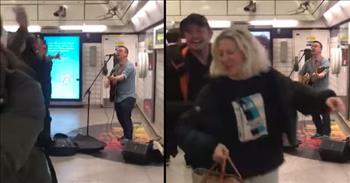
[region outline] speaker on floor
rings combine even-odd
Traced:
[[[152,148],[150,143],[144,144],[139,143],[131,141],[125,141],[123,151],[122,149],[122,154],[125,161],[125,162],[129,163],[138,164],[146,164],[150,163],[150,158],[149,153],[151,149]]]
[[[329,161],[340,162],[344,162],[350,160],[350,151],[349,142],[347,141],[338,141],[330,139],[326,138],[328,139],[322,139],[322,141],[319,150],[320,155],[322,160]]]

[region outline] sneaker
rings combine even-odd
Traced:
[[[324,139],[329,139],[331,137],[328,135],[322,135],[321,138]]]
[[[309,138],[313,139],[316,138],[319,138],[323,135],[317,133],[313,135]]]

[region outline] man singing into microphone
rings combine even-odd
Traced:
[[[115,52],[112,54],[108,54],[105,56],[112,57],[113,57],[113,67],[114,69],[117,63],[118,65],[118,54],[117,49],[118,51],[118,46],[115,47]],[[103,75],[107,75],[108,73],[107,65],[106,63],[103,67]],[[113,69],[112,69],[109,75],[111,75],[114,71]]]
[[[328,89],[329,81],[329,61],[322,56],[321,54],[323,46],[319,41],[313,41],[311,48],[311,52],[312,56],[309,60],[306,61],[299,73],[299,81],[303,81],[305,84],[305,78],[309,77],[310,82],[307,82],[311,87],[318,91],[324,90]],[[312,117],[313,121],[316,127],[316,133],[310,138],[316,138],[324,136],[329,136],[331,132],[330,123],[330,116],[328,112],[320,114],[321,113],[313,114]]]
[[[108,77],[112,85],[113,84],[117,84],[115,91],[114,105],[117,117],[123,129],[124,135],[118,139],[120,140],[132,140],[133,136],[133,126],[131,118],[131,113],[136,101],[135,94],[135,70],[134,66],[128,59],[128,51],[127,47],[123,46],[119,46],[117,50],[117,58],[119,62],[114,68],[114,73]]]

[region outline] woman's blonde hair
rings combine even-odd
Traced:
[[[263,72],[267,72],[271,66],[269,58],[266,50],[254,36],[246,29],[240,29],[235,28],[229,29],[223,31],[215,40],[212,52],[213,56],[213,61],[210,67],[210,73],[213,77],[227,75],[220,60],[220,54],[218,49],[220,41],[226,39],[233,41],[237,48],[242,52],[245,62],[237,79],[240,80],[247,79],[251,77],[259,74]]]

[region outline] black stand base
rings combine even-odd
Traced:
[[[77,136],[73,138],[73,142],[74,142],[78,145],[79,149],[79,152],[88,153],[93,153],[98,151],[103,150],[106,145],[105,143],[100,141],[95,138],[90,136],[87,136],[79,134]]]

